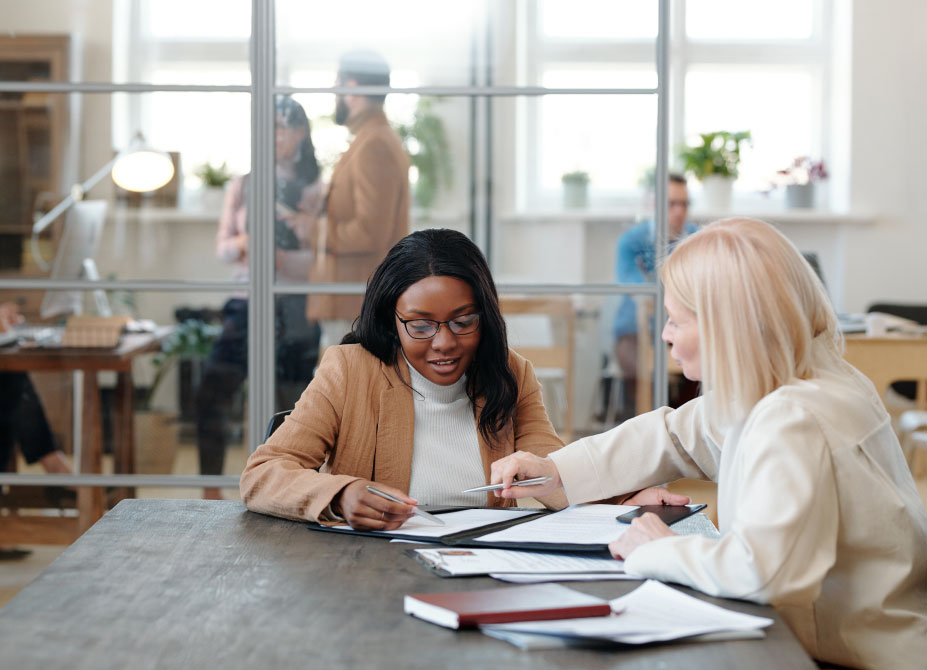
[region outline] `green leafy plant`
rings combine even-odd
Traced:
[[[143,405],[148,408],[158,387],[170,369],[183,358],[205,358],[210,353],[214,341],[221,331],[222,327],[218,324],[210,324],[200,319],[187,319],[178,325],[162,342],[162,349],[153,357],[152,364],[155,369],[155,373]]]
[[[233,177],[227,166],[226,161],[220,165],[216,165],[206,162],[195,170],[195,175],[201,179],[206,187],[222,187]]]
[[[442,188],[450,188],[453,178],[453,170],[449,145],[443,121],[433,110],[434,99],[426,97],[420,97],[411,123],[398,125],[396,129],[409,156],[411,164],[416,170],[417,176],[414,186],[413,196],[416,204],[424,209],[430,208]]]
[[[575,171],[564,173],[561,178],[562,184],[580,184],[584,185],[589,183],[590,179],[588,173],[584,171]]]
[[[733,132],[723,131],[717,131],[700,134],[701,143],[695,146],[685,145],[679,149],[678,156],[685,172],[690,173],[701,181],[706,177],[712,175],[735,178],[738,176],[738,168],[741,156],[741,144],[752,142],[750,131]]]

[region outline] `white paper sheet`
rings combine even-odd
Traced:
[[[631,593],[611,601],[612,609],[621,613],[606,617],[498,624],[484,627],[491,630],[604,640],[629,644],[637,644],[678,639],[713,633],[755,631],[773,624],[771,619],[734,612],[694,598],[654,580],[649,580]]]
[[[446,522],[444,526],[439,526],[429,521],[416,516],[411,517],[398,529],[394,531],[383,531],[387,534],[405,534],[438,538],[487,525],[537,513],[537,510],[519,510],[489,509],[477,508],[444,513],[437,516]],[[339,529],[352,530],[349,526],[339,526]]]
[[[490,573],[489,576],[503,582],[527,584],[528,583],[557,582],[574,581],[578,582],[585,581],[603,581],[636,580],[640,578],[630,576],[623,572],[604,572],[602,573]]]
[[[425,562],[453,576],[459,576],[495,573],[534,573],[553,574],[576,573],[624,573],[623,561],[606,557],[482,548],[430,548],[416,550],[416,554]]]
[[[616,516],[635,509],[635,506],[596,504],[574,505],[555,513],[499,531],[476,538],[485,541],[566,543],[596,545],[609,543],[618,538],[630,526],[616,522]]]

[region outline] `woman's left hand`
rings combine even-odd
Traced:
[[[685,505],[690,503],[690,497],[680,494],[674,493],[663,487],[650,487],[640,491],[624,501],[620,504],[641,506],[646,505]]]
[[[636,548],[651,541],[664,537],[676,535],[669,527],[653,513],[647,513],[642,516],[634,519],[627,530],[616,540],[608,544],[609,551],[614,558],[619,559],[627,558]]]

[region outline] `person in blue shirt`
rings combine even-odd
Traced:
[[[617,245],[615,263],[615,275],[617,283],[646,283],[655,281],[656,262],[655,237],[655,222],[651,219],[634,225],[620,237]],[[626,404],[633,404],[637,379],[638,333],[636,304],[632,296],[624,296],[615,315],[612,331],[614,337],[616,361],[623,374]],[[668,187],[668,253],[678,241],[696,231],[698,226],[686,220],[690,203],[686,179],[682,175],[670,173]],[[634,415],[633,407],[624,409]]]

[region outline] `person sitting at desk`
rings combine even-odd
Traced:
[[[347,521],[353,528],[387,530],[398,528],[411,514],[416,503],[476,506],[509,504],[495,497],[461,493],[487,481],[491,460],[518,450],[544,456],[562,445],[542,405],[540,387],[530,363],[508,348],[505,326],[488,264],[477,246],[464,235],[452,230],[431,229],[412,233],[396,243],[369,279],[358,320],[341,345],[327,348],[315,376],[284,423],[250,457],[241,476],[241,498],[249,510],[290,518],[326,522]],[[683,503],[689,499],[661,489],[639,493],[637,499]],[[405,502],[395,503],[372,494],[364,488],[371,483]],[[540,499],[548,507],[561,508],[565,501],[559,493]]]
[[[654,282],[657,263],[657,252],[655,248],[655,222],[651,219],[632,226],[619,238],[615,255],[615,280],[622,284],[639,284]],[[638,332],[637,305],[633,296],[625,295],[622,299],[616,311],[612,327],[615,358],[622,375],[627,406],[622,410],[623,418],[635,415],[634,405],[638,372]],[[679,240],[695,232],[698,226],[686,220],[690,201],[685,177],[672,172],[668,178],[668,202],[667,215],[668,227],[667,252],[671,252]],[[694,394],[684,395],[684,399],[690,399]]]
[[[517,453],[492,464],[492,482],[510,484],[514,477],[552,476],[536,493],[549,495],[561,487],[572,504],[683,477],[717,480],[720,539],[677,535],[650,513],[636,520],[609,548],[614,557],[624,557],[627,574],[687,585],[711,595],[774,604],[812,657],[831,663],[862,668],[916,668],[927,660],[927,516],[881,398],[867,378],[842,359],[843,345],[835,314],[821,282],[791,242],[767,223],[749,219],[718,220],[680,243],[661,269],[668,317],[663,336],[687,378],[701,381],[706,393],[675,410],[663,408],[638,416],[603,434],[584,438],[548,455]],[[516,486],[499,493],[506,500],[523,496]]]
[[[39,398],[26,372],[2,372],[0,376],[0,472],[11,465],[14,446],[18,441],[23,456],[28,464],[40,463],[45,471],[52,474],[71,474],[71,468],[63,452],[56,443]],[[14,325],[23,321],[14,303],[1,303],[0,308],[0,333],[8,331]]]

